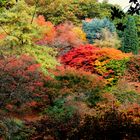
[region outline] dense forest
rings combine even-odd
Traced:
[[[110,4],[107,0],[100,2],[97,0],[0,0],[0,140],[140,140],[140,2],[137,0],[130,0],[126,10],[122,9],[119,5]]]

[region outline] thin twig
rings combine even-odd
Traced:
[[[4,32],[8,35],[10,34],[4,29],[4,28],[1,24],[0,26]]]

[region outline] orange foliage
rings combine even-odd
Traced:
[[[103,48],[99,50],[98,53],[99,54],[103,56],[106,56],[110,59],[119,60],[130,57],[131,55],[132,57],[132,53],[124,53],[121,51],[114,48]]]
[[[73,30],[74,29],[74,25],[71,23],[66,23],[58,25],[56,29],[57,33],[57,40],[63,43],[64,41],[64,43],[67,42],[67,44],[68,44],[73,47],[79,44],[81,44],[81,40],[80,39],[77,35]]]
[[[54,25],[50,22],[49,21],[45,21],[45,20],[44,16],[40,15],[36,18],[36,20],[37,24],[42,27],[44,28],[43,35],[42,39],[40,41],[52,42],[53,41],[55,36],[56,36],[56,33]]]
[[[0,34],[0,40],[4,39],[6,36],[6,34]]]
[[[90,22],[94,19],[86,18],[85,18],[86,23],[87,22]]]

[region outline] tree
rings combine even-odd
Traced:
[[[106,18],[102,19],[94,18],[96,19],[92,19],[90,22],[84,21],[83,22],[83,29],[86,34],[86,36],[89,42],[92,43],[93,43],[95,39],[101,39],[102,37],[102,31],[105,27],[107,29],[112,33],[114,33],[116,30],[114,25],[111,21]]]
[[[132,15],[136,14],[140,15],[140,1],[136,0],[129,0],[129,4],[130,2],[131,4],[127,12]]]
[[[108,16],[109,14],[108,10],[109,11],[110,9],[108,8],[108,4],[106,4],[98,3],[97,0],[85,0],[87,1],[81,0],[47,0],[41,5],[40,3],[40,9],[39,7],[38,13],[45,16],[45,20],[46,19],[50,21],[54,24],[56,25],[64,22],[65,21],[70,21],[74,23],[74,24],[78,24],[82,22],[80,21],[83,20],[86,18],[92,18],[99,17],[103,17],[103,15]],[[29,3],[29,0],[28,1],[27,3]],[[104,14],[101,13],[103,12]],[[104,9],[104,13],[103,11]]]
[[[44,36],[44,30],[46,30],[47,26],[42,26],[38,24],[36,20],[32,19],[36,18],[35,12],[35,8],[33,6],[29,6],[23,1],[25,0],[19,0],[13,7],[9,9],[4,9],[0,14],[0,55],[4,56],[7,55],[16,55],[26,54],[34,57],[38,63],[41,63],[41,67],[43,71],[43,72],[48,73],[47,69],[49,68],[53,68],[58,64],[55,58],[56,54],[55,50],[46,46],[42,46],[36,43],[36,42]]]
[[[138,32],[139,44],[139,50],[140,48],[140,15],[133,15],[133,16],[135,19],[136,24]]]
[[[135,54],[139,53],[138,52],[139,45],[139,41],[137,31],[136,24],[134,18],[135,17],[130,16],[129,15],[126,23],[126,27],[124,31],[123,37],[122,50],[125,52],[133,52]]]
[[[40,33],[41,35],[41,29],[36,23],[32,24],[31,23],[32,18],[34,10],[34,8],[32,7],[30,7],[22,0],[12,7],[13,8],[8,9],[4,9],[0,14],[0,34],[4,34],[5,36],[6,37],[2,39],[4,40],[0,40],[0,46],[4,47],[8,49],[12,49],[15,48],[15,50],[21,48],[25,47],[23,46],[33,45],[33,43],[32,39],[37,37]]]

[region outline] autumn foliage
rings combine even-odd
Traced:
[[[46,19],[42,16],[40,14],[36,19],[37,24],[41,27],[43,28],[43,33],[42,38],[36,43],[41,44],[46,44],[51,42],[55,40],[54,39],[56,35],[56,31],[54,26],[51,22],[44,20]]]
[[[24,109],[25,110],[34,107],[39,106],[43,104],[43,102],[46,102],[47,103],[48,98],[46,92],[47,94],[46,88],[44,88],[44,80],[43,75],[40,71],[40,64],[37,64],[31,57],[24,55],[18,58],[16,57],[0,58],[0,97],[1,109],[4,108],[9,109],[7,110],[12,111],[16,110],[16,111]]]
[[[140,56],[129,53],[124,53],[120,50],[123,43],[123,38],[118,39],[117,34],[121,37],[121,32],[118,33],[112,20],[106,19],[88,19],[110,14],[105,11],[111,8],[111,5],[106,2],[96,4],[93,0],[71,0],[67,2],[64,0],[35,0],[28,0],[28,6],[25,0],[17,0],[9,3],[6,8],[0,8],[0,97],[0,140],[77,140],[127,140],[134,139],[136,140],[140,138],[140,96],[139,92],[140,82]],[[100,15],[99,8],[104,12]],[[86,19],[83,23],[83,30],[81,20]],[[44,16],[38,14],[40,13],[44,14]],[[87,44],[88,42],[93,44]]]
[[[77,46],[86,42],[86,34],[82,31],[83,30],[79,27],[74,26],[71,22],[66,22],[62,24],[55,26],[50,22],[49,21],[45,21],[44,17],[40,15],[36,19],[37,24],[41,27],[42,27],[43,31],[43,37],[42,35],[41,39],[35,39],[38,40],[37,43],[37,44],[44,45],[48,45],[52,47],[57,48],[59,52],[59,54],[63,54],[70,50],[71,49]]]
[[[128,69],[126,73],[126,75],[125,75],[127,80],[133,82],[140,82],[140,56],[134,56],[136,57],[132,57],[131,60],[127,63]]]
[[[111,77],[114,76],[112,75],[119,76],[119,72],[121,76],[121,74],[125,68],[125,66],[124,66],[131,54],[127,54],[123,53],[119,50],[117,50],[113,48],[99,48],[95,46],[87,44],[88,45],[81,45],[78,47],[73,49],[66,54],[61,57],[60,58],[61,63],[67,66],[73,67],[77,69],[82,69],[86,71],[91,71],[89,72],[94,73],[104,77],[105,78],[111,81],[115,77]],[[118,71],[118,67],[119,69],[121,65],[122,68],[122,65],[124,69],[120,71]]]

